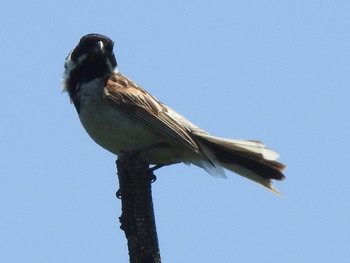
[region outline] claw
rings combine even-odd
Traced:
[[[121,191],[119,188],[116,193],[116,197],[119,199],[121,199],[121,194],[122,196]]]
[[[150,183],[154,183],[157,179],[157,178],[152,172],[151,175]]]

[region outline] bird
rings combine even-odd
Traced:
[[[244,177],[277,194],[282,195],[273,184],[273,180],[283,180],[286,176],[282,173],[286,166],[275,160],[280,156],[277,152],[266,147],[264,143],[256,140],[248,140],[230,139],[213,136],[196,126],[187,119],[143,89],[127,77],[120,73],[114,53],[114,43],[109,37],[96,33],[90,33],[82,37],[77,45],[66,57],[62,82],[62,91],[68,92],[71,101],[74,105],[80,120],[87,133],[96,143],[117,156],[122,153],[140,150],[139,158],[150,165],[161,166],[179,163],[192,164],[203,169],[213,176],[226,177],[225,170],[231,171]]]

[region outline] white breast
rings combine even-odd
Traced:
[[[115,105],[106,99],[103,94],[103,82],[95,80],[94,81],[81,85],[78,95],[81,101],[79,117],[83,126],[92,139],[98,144],[109,151],[117,155],[122,151],[127,152],[147,146],[156,144],[168,140],[162,135],[157,133],[140,122],[127,113],[120,109]],[[165,164],[169,163],[182,162],[184,157],[182,148],[175,144],[161,149],[157,149],[148,152],[146,158],[149,163],[161,163]]]

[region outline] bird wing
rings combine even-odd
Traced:
[[[176,143],[181,144],[190,149],[198,153],[201,152],[197,143],[191,136],[190,132],[181,120],[173,117],[174,112],[169,112],[169,108],[167,107],[146,91],[126,77],[119,73],[115,73],[110,76],[105,87],[104,92],[105,96],[115,105],[139,121],[161,134],[167,136]]]

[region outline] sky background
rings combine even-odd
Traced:
[[[200,168],[179,164],[157,170],[157,180],[153,185],[153,196],[162,261],[167,263],[188,262],[213,263],[264,262],[350,262],[350,123],[349,119],[350,55],[350,1],[295,0],[291,1],[210,1],[206,0],[180,1],[90,1],[23,1],[1,1],[0,6],[0,56],[1,104],[0,155],[0,262],[63,262],[68,263],[129,262],[124,232],[119,229],[120,201],[115,196],[118,186],[115,165],[115,156],[96,145],[86,134],[66,93],[61,94],[60,85],[65,57],[84,34],[95,32],[107,35],[115,41],[115,50],[120,71],[161,100],[213,135],[230,138],[261,140],[281,154],[280,161],[288,165],[285,181],[275,184],[286,197],[282,198],[235,174],[227,173],[228,179],[213,178]]]

